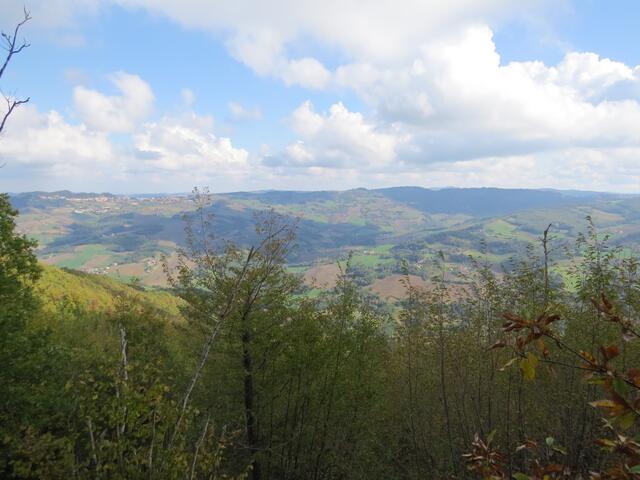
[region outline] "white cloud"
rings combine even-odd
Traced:
[[[78,68],[68,68],[64,70],[63,75],[67,82],[74,86],[81,85],[88,83],[90,77],[84,69]]]
[[[494,43],[491,29],[484,25],[472,25],[423,47],[417,57],[406,65],[390,68],[364,63],[343,66],[336,71],[335,79],[341,86],[354,88],[373,110],[369,116],[347,111],[342,104],[335,104],[327,115],[317,114],[308,102],[293,112],[291,124],[300,141],[289,145],[281,154],[267,159],[267,164],[278,165],[285,160],[293,167],[358,168],[363,183],[371,185],[409,183],[470,186],[477,185],[579,188],[606,190],[635,191],[640,182],[637,160],[640,156],[640,69],[590,53],[570,53],[556,66],[548,66],[540,62],[516,62],[502,64]],[[394,177],[385,181],[391,170]]]
[[[0,2],[0,19],[2,17],[3,27],[7,28],[23,18],[23,5],[31,13],[32,19],[30,26],[43,27],[47,29],[65,27],[74,27],[77,19],[79,15],[94,15],[100,10],[101,4],[105,3],[101,0],[32,0],[28,2],[12,2],[10,1]]]
[[[638,81],[638,68],[633,69],[622,63],[603,58],[594,53],[571,52],[567,54],[557,68],[550,70],[550,76],[559,83],[575,89],[583,98],[591,98],[599,96],[605,91],[616,84],[627,81],[634,82]]]
[[[248,33],[239,33],[227,41],[227,46],[231,54],[238,60],[252,69],[258,74],[264,76],[268,75],[281,78],[287,86],[297,85],[314,89],[320,89],[326,86],[332,74],[316,58],[306,57],[295,59],[288,59],[285,55],[282,37],[277,32],[267,29],[260,29]]]
[[[525,0],[518,2],[507,0],[453,0],[446,2],[438,0],[382,0],[365,4],[335,0],[318,1],[310,0],[276,0],[268,2],[257,0],[245,0],[240,2],[188,0],[177,2],[170,0],[113,0],[121,5],[131,7],[141,7],[162,14],[184,26],[217,32],[231,32],[233,45],[240,57],[249,59],[254,48],[260,48],[264,57],[273,57],[285,49],[286,45],[305,37],[322,44],[339,48],[354,58],[367,58],[394,62],[412,55],[417,47],[433,36],[479,18],[498,19],[529,12],[538,5],[547,5],[552,2],[541,0]],[[254,59],[246,62],[259,70],[259,63]]]
[[[228,108],[232,119],[238,121],[245,121],[258,120],[262,118],[262,111],[258,108],[248,108],[237,102],[230,101],[228,104]]]
[[[299,59],[287,62],[283,69],[282,78],[287,85],[299,85],[310,88],[321,89],[325,87],[329,80],[331,75],[329,71],[317,59],[306,57]]]
[[[414,137],[415,161],[456,160],[494,155],[505,155],[573,147],[607,147],[640,143],[640,105],[634,98],[608,99],[605,91],[622,82],[640,84],[640,79],[626,66],[590,55],[585,56],[589,61],[576,62],[579,56],[570,53],[557,67],[548,67],[540,62],[514,62],[503,66],[493,44],[491,30],[484,25],[467,28],[461,35],[428,46],[410,68],[385,78],[369,89],[382,92],[370,101],[377,110],[381,122],[402,124]],[[415,115],[416,108],[425,115]],[[400,108],[387,108],[390,103]]]
[[[110,80],[120,92],[120,95],[109,96],[97,91],[89,89],[83,86],[77,86],[74,90],[74,102],[75,108],[83,120],[91,128],[98,130],[110,132],[128,132],[133,131],[138,123],[149,115],[153,107],[154,95],[149,85],[138,76],[122,72],[118,72],[111,75]]]
[[[258,189],[276,185],[278,180],[305,173],[326,179],[325,187],[346,185],[345,171],[364,184],[397,184],[401,183],[521,186],[571,186],[585,188],[630,190],[639,180],[635,160],[640,152],[640,69],[590,52],[569,52],[556,66],[537,61],[503,63],[492,38],[492,27],[505,19],[524,16],[558,2],[497,0],[379,0],[364,7],[359,2],[291,0],[225,2],[221,0],[106,0],[131,9],[140,8],[166,16],[183,26],[221,35],[230,54],[259,75],[278,78],[285,84],[327,90],[329,95],[354,90],[365,105],[361,112],[351,111],[336,100],[328,112],[318,112],[307,102],[291,114],[290,124],[296,137],[263,161],[271,170],[261,170],[259,187],[255,176],[246,182]],[[193,125],[189,119],[164,119],[140,126],[154,101],[149,87],[146,97],[118,85],[122,92],[114,97],[79,86],[76,90],[76,107],[91,135],[113,131],[136,131],[135,142],[141,153],[140,166],[178,172],[181,165],[207,172],[211,164],[224,171],[241,172],[252,160],[248,153],[213,135],[211,125]],[[228,108],[233,119],[256,119],[260,112],[230,101]],[[182,95],[187,107],[193,98]]]
[[[11,118],[9,127],[4,131],[0,140],[0,163],[16,164],[36,169],[42,169],[55,173],[61,173],[76,169],[99,169],[113,166],[114,156],[113,147],[104,133],[92,131],[84,125],[69,125],[56,110],[41,114],[32,104],[16,110]]]
[[[56,111],[39,113],[33,104],[17,109],[0,140],[0,164],[7,164],[3,171],[3,183],[15,190],[52,189],[69,188],[82,191],[101,189],[117,192],[153,191],[157,189],[187,191],[195,185],[215,184],[216,179],[223,179],[222,188],[239,187],[252,171],[248,152],[233,146],[229,138],[215,136],[212,131],[214,121],[209,117],[201,117],[192,113],[177,117],[165,117],[157,121],[139,125],[135,134],[119,138],[117,143],[112,140],[108,132],[93,129],[84,124],[70,124]]]
[[[307,101],[294,111],[291,117],[291,125],[294,130],[304,141],[288,145],[281,161],[298,166],[344,168],[359,166],[370,169],[384,167],[396,159],[395,150],[402,139],[398,136],[378,131],[374,125],[367,122],[360,113],[351,112],[341,103],[332,105],[328,113],[323,115],[316,112],[312,104]]]
[[[179,118],[172,118],[166,117],[157,122],[147,123],[143,125],[139,133],[134,135],[134,144],[138,157],[147,168],[172,172],[180,172],[213,176],[242,174],[248,167],[248,154],[246,150],[233,147],[230,138],[216,137],[212,132],[213,120],[209,117],[199,117],[192,113]]]
[[[314,56],[315,47],[337,49],[345,58],[357,61],[371,61],[378,64],[395,65],[412,59],[421,46],[444,32],[451,31],[478,19],[497,21],[516,15],[522,16],[539,7],[558,3],[547,0],[524,0],[516,3],[511,0],[453,0],[445,2],[438,0],[382,0],[365,4],[332,0],[320,2],[312,0],[276,0],[268,2],[257,0],[245,0],[240,2],[188,0],[177,2],[170,0],[112,0],[112,2],[130,8],[143,8],[163,15],[184,26],[224,34],[229,53],[259,74],[279,77],[289,85],[296,84],[311,88],[322,88],[329,84],[330,73],[322,61]],[[308,47],[309,54],[298,56],[291,53],[300,43]]]
[[[636,160],[640,155],[640,148],[622,148],[600,149],[570,148],[530,155],[495,157],[429,165],[426,171],[413,173],[422,176],[422,180],[428,179],[435,185],[452,185],[464,187],[471,187],[480,185],[507,188],[516,188],[521,187],[540,188],[576,189],[602,191],[637,192],[637,187],[640,183],[640,169]]]

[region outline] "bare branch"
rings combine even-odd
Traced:
[[[17,106],[24,104],[29,102],[30,96],[22,100],[11,99],[5,96],[5,99],[7,103],[8,108],[4,115],[0,124],[0,132],[2,132],[7,120]]]
[[[0,78],[2,78],[6,68],[14,55],[19,53],[31,45],[24,39],[20,45],[16,43],[20,29],[26,23],[32,19],[28,11],[24,7],[24,15],[23,20],[18,23],[14,30],[13,35],[2,32],[1,35],[4,42],[7,55],[0,69]],[[7,110],[2,118],[0,125],[0,132],[2,132],[9,117],[18,106],[29,102],[30,98],[23,99],[19,100],[5,96],[5,99],[7,103]]]
[[[7,44],[6,48],[8,53],[2,66],[0,69],[0,79],[13,56],[14,55],[21,52],[24,48],[28,48],[30,45],[24,39],[20,46],[16,47],[16,42],[20,28],[29,21],[32,19],[28,11],[24,8],[24,18],[15,27],[13,35],[9,35],[3,32],[2,31],[2,36]]]

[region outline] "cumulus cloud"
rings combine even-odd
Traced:
[[[334,48],[353,60],[367,59],[376,63],[395,64],[411,58],[420,46],[441,33],[457,28],[479,18],[497,20],[528,12],[540,5],[544,6],[552,3],[547,0],[525,0],[518,2],[507,0],[456,0],[445,2],[436,0],[369,1],[365,7],[362,3],[331,0],[320,2],[312,0],[278,0],[267,2],[256,0],[245,0],[241,2],[187,0],[179,2],[171,0],[112,0],[112,2],[130,8],[142,8],[161,14],[186,27],[221,33],[226,36],[227,48],[232,55],[260,75],[269,75],[281,78],[288,85],[299,85],[311,88],[322,88],[328,85],[331,74],[322,60],[312,54],[299,56],[292,54],[300,42],[313,46]]]
[[[224,188],[239,184],[239,179],[245,179],[251,170],[248,151],[233,146],[230,138],[218,137],[213,133],[213,119],[189,113],[178,117],[164,117],[157,121],[139,124],[134,134],[114,141],[108,132],[93,129],[84,123],[71,124],[57,111],[39,112],[33,104],[15,111],[10,127],[4,132],[0,141],[0,162],[7,165],[3,178],[17,190],[32,189],[39,184],[41,189],[57,188],[94,189],[98,184],[111,191],[152,191],[157,188],[188,191],[193,185],[207,183],[217,178],[225,178]]]
[[[493,40],[492,25],[558,3],[549,1],[475,0],[406,0],[369,2],[365,10],[359,2],[292,0],[226,2],[191,0],[108,0],[126,8],[147,10],[167,17],[185,27],[207,31],[222,37],[229,54],[261,76],[278,77],[285,85],[321,89],[337,96],[346,90],[356,92],[365,107],[352,111],[336,99],[327,112],[318,111],[307,101],[291,114],[289,121],[294,138],[282,147],[270,149],[262,161],[280,178],[301,173],[326,177],[327,186],[338,186],[347,171],[364,184],[376,185],[401,183],[515,186],[547,186],[629,190],[640,183],[635,159],[640,152],[640,67],[604,58],[593,52],[570,52],[554,66],[535,61],[504,63]],[[85,87],[76,87],[76,107],[89,133],[133,131],[139,164],[175,172],[180,164],[206,170],[211,164],[240,172],[253,157],[213,134],[212,127],[197,120],[167,118],[141,125],[153,104],[153,93],[137,83],[139,91],[135,94],[134,79],[114,81],[121,93],[112,97]],[[231,101],[227,107],[235,120],[258,118],[260,112]],[[277,182],[264,171],[260,172],[264,182]]]
[[[32,104],[16,110],[11,119],[10,127],[4,131],[0,143],[0,163],[15,164],[59,173],[79,168],[101,168],[114,166],[114,150],[105,133],[90,130],[84,124],[72,125],[66,122],[60,113],[53,111],[41,113]]]
[[[597,189],[630,189],[633,184],[640,184],[637,169],[620,155],[621,150],[640,152],[640,104],[637,96],[640,85],[640,69],[588,53],[570,53],[554,67],[537,61],[502,63],[493,41],[491,29],[485,25],[472,25],[424,46],[417,57],[407,65],[388,68],[367,64],[345,65],[335,74],[341,85],[353,88],[371,107],[372,113],[367,116],[352,112],[341,116],[334,112],[324,117],[316,113],[306,104],[294,112],[292,124],[301,141],[288,146],[281,155],[295,165],[358,165],[363,169],[379,167],[382,174],[389,173],[381,166],[393,164],[397,168],[393,181],[400,182],[402,172],[424,184],[466,184],[471,178],[483,185],[509,181],[528,186],[558,185],[560,171],[568,172],[566,187],[572,184]],[[364,131],[352,128],[353,135],[345,137],[344,129],[326,126],[339,124],[337,118],[352,118],[348,125],[366,125]],[[381,162],[374,153],[357,148],[356,136],[379,152],[387,152]],[[372,132],[384,139],[387,149],[381,148],[366,135]],[[511,166],[517,174],[501,173],[492,165]],[[498,160],[509,158],[507,163]]]
[[[434,1],[374,2],[363,11],[359,5],[335,1],[322,2],[282,0],[267,4],[247,0],[244,8],[220,2],[215,17],[203,15],[205,6],[196,0],[182,2],[138,0],[117,0],[125,6],[148,8],[191,28],[224,33],[230,53],[260,75],[279,76],[285,84],[296,84],[314,88],[346,88],[354,90],[369,106],[367,113],[351,112],[338,102],[326,113],[317,113],[308,102],[292,113],[291,125],[298,138],[266,160],[271,164],[341,168],[380,168],[393,164],[407,172],[431,169],[430,165],[463,165],[466,161],[494,162],[496,158],[521,158],[524,166],[529,157],[556,155],[556,161],[568,161],[562,152],[592,150],[602,152],[621,147],[634,148],[638,145],[640,120],[640,69],[587,52],[569,52],[559,64],[550,66],[538,61],[503,63],[494,43],[490,25],[510,17],[528,14],[551,4],[544,1],[519,2],[458,0],[446,3]],[[316,53],[327,48],[335,50],[343,63],[331,71]]]
[[[86,124],[91,128],[102,131],[111,132],[128,132],[133,131],[138,123],[149,115],[153,107],[154,95],[150,86],[139,76],[123,72],[118,72],[110,75],[110,81],[119,90],[120,95],[106,95],[98,91],[89,89],[83,86],[77,86],[74,90],[74,105],[76,110]]]
[[[621,84],[640,86],[639,70],[590,54],[568,54],[558,65],[550,67],[540,62],[514,62],[503,65],[493,43],[491,30],[485,26],[471,26],[457,36],[427,46],[411,66],[388,75],[380,75],[378,80],[368,86],[369,100],[376,110],[378,123],[399,125],[413,136],[412,143],[404,153],[414,162],[451,161],[499,155],[519,154],[573,147],[607,147],[638,144],[640,131],[640,105],[634,97],[608,99],[606,92]]]
[[[307,57],[286,62],[283,66],[282,73],[282,78],[287,85],[300,85],[306,87],[320,89],[324,87],[328,82],[330,77],[330,72],[324,66],[324,65],[314,58]]]
[[[187,27],[219,32],[230,32],[232,47],[241,58],[247,58],[247,64],[260,71],[261,64],[254,55],[259,50],[259,58],[273,58],[294,41],[307,38],[319,43],[339,48],[354,58],[369,58],[391,62],[410,57],[417,47],[433,36],[479,18],[498,19],[529,12],[537,6],[552,3],[544,0],[525,0],[518,2],[507,0],[455,0],[444,2],[437,0],[382,0],[365,4],[332,0],[320,2],[312,0],[276,0],[268,2],[257,0],[244,0],[240,2],[186,0],[179,2],[168,0],[112,0],[122,6],[144,8],[162,14]]]
[[[330,79],[331,74],[319,60],[309,57],[290,59],[286,57],[282,38],[277,32],[266,29],[260,29],[255,32],[239,33],[227,41],[227,46],[230,52],[235,58],[249,67],[262,76],[270,75],[282,79],[287,86],[298,85],[313,89],[320,89],[325,87]]]
[[[272,158],[271,163],[279,161],[295,166],[345,168],[365,165],[369,168],[384,167],[396,158],[395,149],[402,140],[400,136],[378,131],[374,125],[366,121],[362,114],[350,111],[341,103],[333,104],[325,115],[317,112],[308,100],[295,110],[291,117],[291,127],[303,140],[287,146],[282,157],[277,160]]]
[[[144,124],[140,132],[134,135],[134,146],[136,150],[136,155],[146,167],[173,172],[185,172],[209,175],[216,175],[238,174],[246,171],[248,164],[248,154],[246,150],[233,147],[231,140],[225,137],[217,137],[212,133],[213,121],[210,117],[201,117],[194,114],[189,114],[179,118],[165,117],[158,121]]]

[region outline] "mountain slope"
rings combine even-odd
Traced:
[[[115,306],[119,297],[135,298],[141,305],[170,320],[178,320],[182,318],[180,311],[181,300],[169,292],[158,290],[143,290],[103,275],[96,275],[74,270],[63,269],[51,266],[44,266],[42,277],[36,285],[36,291],[43,300],[45,309],[50,309],[62,302],[67,302],[84,310],[103,311],[111,311]]]

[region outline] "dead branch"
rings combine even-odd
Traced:
[[[23,20],[18,23],[15,28],[13,34],[8,34],[4,32],[0,32],[0,43],[2,43],[2,47],[6,50],[7,54],[0,68],[0,79],[3,75],[13,56],[19,53],[30,45],[24,38],[21,44],[17,42],[18,37],[21,27],[31,20],[31,16],[25,7]],[[7,104],[7,110],[3,116],[0,125],[0,132],[2,132],[9,117],[18,106],[29,102],[30,98],[20,99],[13,98],[3,95]]]

